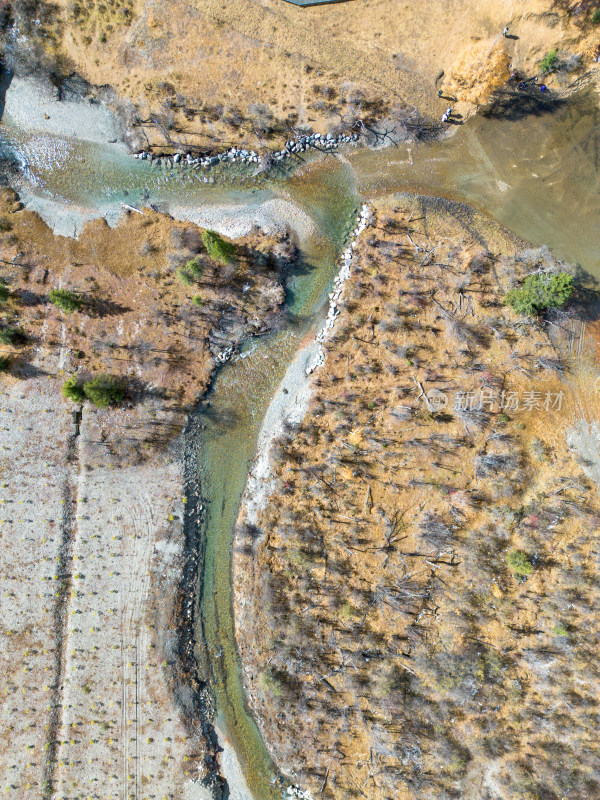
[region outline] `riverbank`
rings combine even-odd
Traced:
[[[202,206],[192,207],[174,205],[170,210],[175,219],[189,221],[201,227],[210,228],[226,236],[235,239],[249,235],[256,228],[260,229],[266,236],[288,231],[292,232],[298,241],[306,241],[316,233],[316,226],[307,213],[291,201],[279,198],[274,198],[255,205]]]
[[[589,520],[599,514],[595,496],[563,433],[579,418],[579,403],[560,374],[570,367],[542,324],[517,319],[500,301],[514,280],[537,268],[562,269],[546,251],[529,249],[479,214],[460,218],[458,207],[429,207],[406,197],[378,202],[373,234],[356,248],[360,267],[346,294],[306,416],[280,438],[269,469],[269,502],[254,505],[246,492],[248,516],[240,515],[235,550],[236,627],[250,706],[273,757],[286,776],[317,795],[346,799],[359,785],[367,798],[435,797],[442,791],[472,798],[499,781],[509,794],[528,786],[541,797],[557,774],[532,711],[543,696],[547,733],[558,749],[563,725],[551,713],[572,679],[595,707],[588,672],[588,632],[596,577],[583,578],[578,568],[591,544]],[[569,716],[579,754],[591,741],[592,727]],[[588,770],[576,755],[556,749],[570,763],[575,784],[584,787]],[[567,611],[567,595],[576,585],[583,588],[576,612]],[[483,393],[496,405],[461,405],[461,398]],[[562,677],[560,683],[546,681],[546,652]],[[501,751],[489,751],[489,719]],[[513,740],[511,720],[519,719],[519,741]],[[525,559],[527,574],[517,572],[518,558]],[[509,408],[500,405],[508,395],[518,400]],[[260,487],[249,483],[249,492],[260,497]],[[486,784],[492,762],[496,778]]]
[[[142,147],[177,150],[188,146],[208,153],[220,145],[255,148],[282,146],[285,139],[317,130],[326,133],[352,132],[356,123],[387,129],[415,123],[417,117],[438,121],[448,102],[437,97],[438,88],[456,97],[456,111],[465,119],[515,70],[532,75],[547,54],[556,48],[567,69],[587,68],[597,54],[591,5],[557,6],[548,0],[535,0],[523,10],[493,3],[464,0],[454,4],[450,14],[444,0],[434,1],[425,27],[418,7],[398,7],[389,0],[374,0],[363,7],[332,4],[303,8],[273,0],[235,0],[226,6],[211,0],[199,9],[187,0],[171,1],[168,14],[158,15],[149,1],[128,0],[102,14],[97,7],[75,7],[66,0],[59,0],[51,9],[42,2],[36,23],[17,2],[13,2],[5,45],[11,61],[28,69],[53,69],[56,75],[78,73],[94,86],[111,85]]]
[[[281,282],[296,253],[284,228],[294,223],[287,203],[283,220],[277,221],[278,205],[269,210],[275,235],[252,232],[234,245],[235,263],[226,265],[211,261],[198,228],[153,211],[128,215],[114,230],[98,219],[85,228],[78,240],[58,237],[7,188],[0,196],[2,278],[7,288],[0,327],[22,333],[2,345],[4,408],[3,448],[13,454],[4,471],[4,528],[13,545],[4,547],[4,573],[20,613],[8,616],[0,634],[14,664],[6,683],[11,697],[22,691],[20,673],[36,677],[41,702],[48,711],[46,728],[29,725],[29,706],[21,705],[11,713],[14,747],[5,748],[3,774],[18,766],[11,778],[15,797],[26,797],[32,785],[77,795],[90,779],[103,796],[149,784],[165,795],[220,797],[224,784],[219,765],[219,744],[212,726],[214,711],[206,674],[195,660],[194,599],[198,579],[199,537],[202,511],[198,490],[192,495],[188,471],[197,470],[196,431],[183,433],[187,409],[196,404],[210,382],[216,352],[276,323],[284,294]],[[98,409],[63,399],[60,387],[69,375],[81,380],[107,373],[119,379],[127,397],[123,408]],[[33,569],[19,589],[36,535],[44,539],[42,570]],[[49,301],[51,288],[72,292],[80,305],[68,314]],[[201,280],[190,287],[175,276],[191,262],[202,265]],[[20,755],[33,747],[47,758],[25,763]],[[35,611],[29,608],[32,597],[42,598]],[[27,514],[10,512],[26,503]],[[42,486],[49,496],[39,500]]]
[[[125,150],[129,148],[131,142],[128,131],[121,121],[105,101],[88,96],[59,98],[56,86],[52,85],[49,80],[39,78],[12,76],[5,92],[3,114],[7,114],[15,125],[24,131],[38,132],[49,136],[66,137],[78,140],[85,140],[105,144],[114,144]]]

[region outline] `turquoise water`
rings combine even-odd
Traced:
[[[359,204],[351,183],[339,179],[344,173],[321,166],[321,182],[329,191],[309,200],[315,219],[326,220],[319,236],[302,244],[303,270],[291,281],[292,297],[289,309],[294,321],[282,332],[261,340],[250,356],[226,365],[220,372],[210,395],[211,407],[205,419],[206,427],[202,434],[200,465],[203,494],[209,498],[206,527],[206,555],[204,569],[203,593],[200,603],[206,645],[208,649],[213,689],[216,695],[220,726],[233,743],[250,787],[257,800],[266,800],[281,796],[273,782],[276,772],[251,716],[247,713],[235,641],[232,610],[231,549],[234,528],[249,467],[256,450],[256,443],[269,402],[304,338],[315,323],[317,313],[324,303],[331,280],[339,268],[336,258],[350,223],[355,217]]]
[[[207,172],[177,167],[169,171],[132,158],[116,146],[92,144],[16,130],[8,119],[3,120],[1,149],[18,163],[28,193],[100,214],[118,210],[121,201],[136,206],[152,203],[168,211],[172,206],[233,203],[248,206],[276,196],[294,201],[312,217],[318,233],[312,240],[301,242],[304,267],[289,285],[290,321],[285,330],[254,343],[250,355],[222,368],[209,395],[212,404],[202,436],[199,468],[208,509],[202,595],[199,599],[200,621],[206,644],[220,724],[234,746],[256,800],[270,800],[278,794],[273,784],[275,770],[245,703],[234,636],[231,596],[231,541],[241,497],[264,414],[275,391],[302,340],[315,325],[336,267],[336,258],[361,197],[376,198],[403,191],[442,196],[473,205],[527,240],[552,247],[560,257],[581,263],[585,269],[600,278],[600,251],[597,232],[600,215],[600,121],[595,94],[584,92],[553,113],[512,120],[473,118],[446,141],[406,145],[379,151],[349,149],[344,157],[315,155],[296,168],[292,164],[267,179],[252,166],[227,167]]]

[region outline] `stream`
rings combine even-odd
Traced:
[[[74,234],[86,219],[103,215],[115,223],[123,202],[135,206],[152,204],[176,215],[181,208],[231,204],[247,211],[273,198],[291,201],[312,219],[317,233],[300,237],[301,267],[289,278],[288,293],[289,324],[281,331],[248,344],[243,356],[225,365],[219,372],[210,394],[210,413],[205,414],[198,467],[207,508],[203,590],[198,602],[218,713],[217,725],[233,746],[254,800],[273,800],[281,796],[276,771],[246,705],[235,640],[232,610],[231,551],[234,524],[262,422],[269,403],[303,340],[313,334],[322,319],[331,282],[338,268],[337,259],[362,200],[400,193],[425,194],[462,202],[482,211],[534,245],[547,245],[561,258],[578,263],[593,276],[600,278],[598,223],[600,216],[600,114],[596,94],[587,89],[545,113],[471,119],[447,139],[372,150],[348,148],[339,155],[313,153],[299,166],[290,165],[267,177],[253,174],[252,166],[225,167],[206,173],[183,167],[166,170],[132,158],[119,146],[21,129],[6,112],[0,127],[0,154],[17,168],[16,185],[24,200],[60,232]]]

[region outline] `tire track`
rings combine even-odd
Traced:
[[[72,588],[73,560],[73,551],[77,530],[76,512],[78,503],[80,470],[80,426],[82,418],[82,410],[73,413],[73,432],[67,441],[65,473],[62,498],[63,508],[60,530],[60,542],[57,559],[57,588],[53,616],[53,624],[55,640],[55,658],[51,702],[51,710],[46,743],[47,755],[42,778],[42,797],[47,798],[53,797],[56,791],[57,775],[57,758],[60,733],[63,727],[63,696],[66,671],[68,632],[68,613]]]

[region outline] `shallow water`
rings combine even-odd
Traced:
[[[579,263],[595,277],[600,278],[600,248],[598,234],[598,222],[600,218],[600,110],[597,96],[592,90],[574,96],[569,102],[553,112],[516,120],[473,118],[449,139],[417,147],[404,146],[376,153],[364,151],[350,157],[362,193],[369,197],[385,195],[399,190],[438,195],[465,202],[492,217],[519,236],[537,245],[548,245],[560,258]]]
[[[446,140],[398,146],[378,151],[349,149],[345,153],[351,165],[331,154],[310,153],[299,174],[291,160],[268,177],[256,174],[256,165],[236,165],[204,171],[181,166],[169,169],[131,158],[118,145],[100,144],[18,130],[6,114],[0,126],[0,153],[9,153],[21,167],[28,192],[102,213],[119,212],[121,201],[136,206],[152,203],[166,210],[175,205],[257,203],[274,196],[306,201],[322,231],[332,225],[336,204],[310,203],[322,194],[320,165],[324,159],[347,180],[351,168],[360,192],[368,198],[400,191],[412,191],[466,202],[496,219],[515,233],[536,244],[546,244],[563,258],[581,263],[584,268],[600,278],[600,257],[596,233],[600,204],[600,110],[595,92],[587,89],[552,111],[513,120],[475,116]]]
[[[220,372],[210,395],[211,407],[205,418],[206,427],[201,438],[201,480],[204,496],[209,498],[206,526],[206,551],[203,594],[200,605],[211,670],[212,684],[217,700],[220,726],[233,743],[250,787],[257,800],[279,797],[281,793],[272,782],[276,773],[251,716],[246,713],[244,696],[235,643],[232,611],[231,544],[241,498],[263,419],[273,394],[298,350],[302,340],[317,323],[331,280],[339,267],[336,258],[349,224],[355,217],[359,204],[351,183],[340,179],[344,173],[322,166],[320,179],[327,192],[319,197],[302,199],[314,210],[314,219],[327,220],[326,233],[302,244],[303,266],[299,274],[293,278],[288,295],[289,309],[294,318],[284,331],[269,337],[253,347],[251,355],[226,365]]]
[[[305,267],[288,288],[293,319],[284,331],[254,343],[250,355],[223,367],[210,394],[212,405],[202,437],[200,472],[208,509],[203,591],[199,604],[221,726],[233,743],[256,800],[270,800],[278,794],[271,781],[276,773],[251,717],[247,715],[235,644],[231,604],[231,540],[249,465],[265,411],[300,342],[315,325],[336,267],[335,260],[360,196],[369,197],[412,191],[467,202],[534,244],[548,244],[560,257],[581,263],[585,269],[600,278],[600,252],[597,234],[600,205],[600,123],[596,97],[587,91],[553,113],[512,120],[473,118],[445,141],[400,146],[379,151],[348,150],[344,160],[332,155],[312,157],[295,173],[290,166],[270,178],[253,175],[253,167],[226,168],[208,173],[182,168],[167,170],[128,157],[120,148],[19,131],[5,117],[0,128],[0,152],[18,162],[28,192],[47,200],[76,206],[96,214],[118,213],[121,201],[135,206],[152,203],[167,210],[172,206],[228,203],[253,204],[274,196],[290,199],[308,211],[320,234],[303,245]]]

